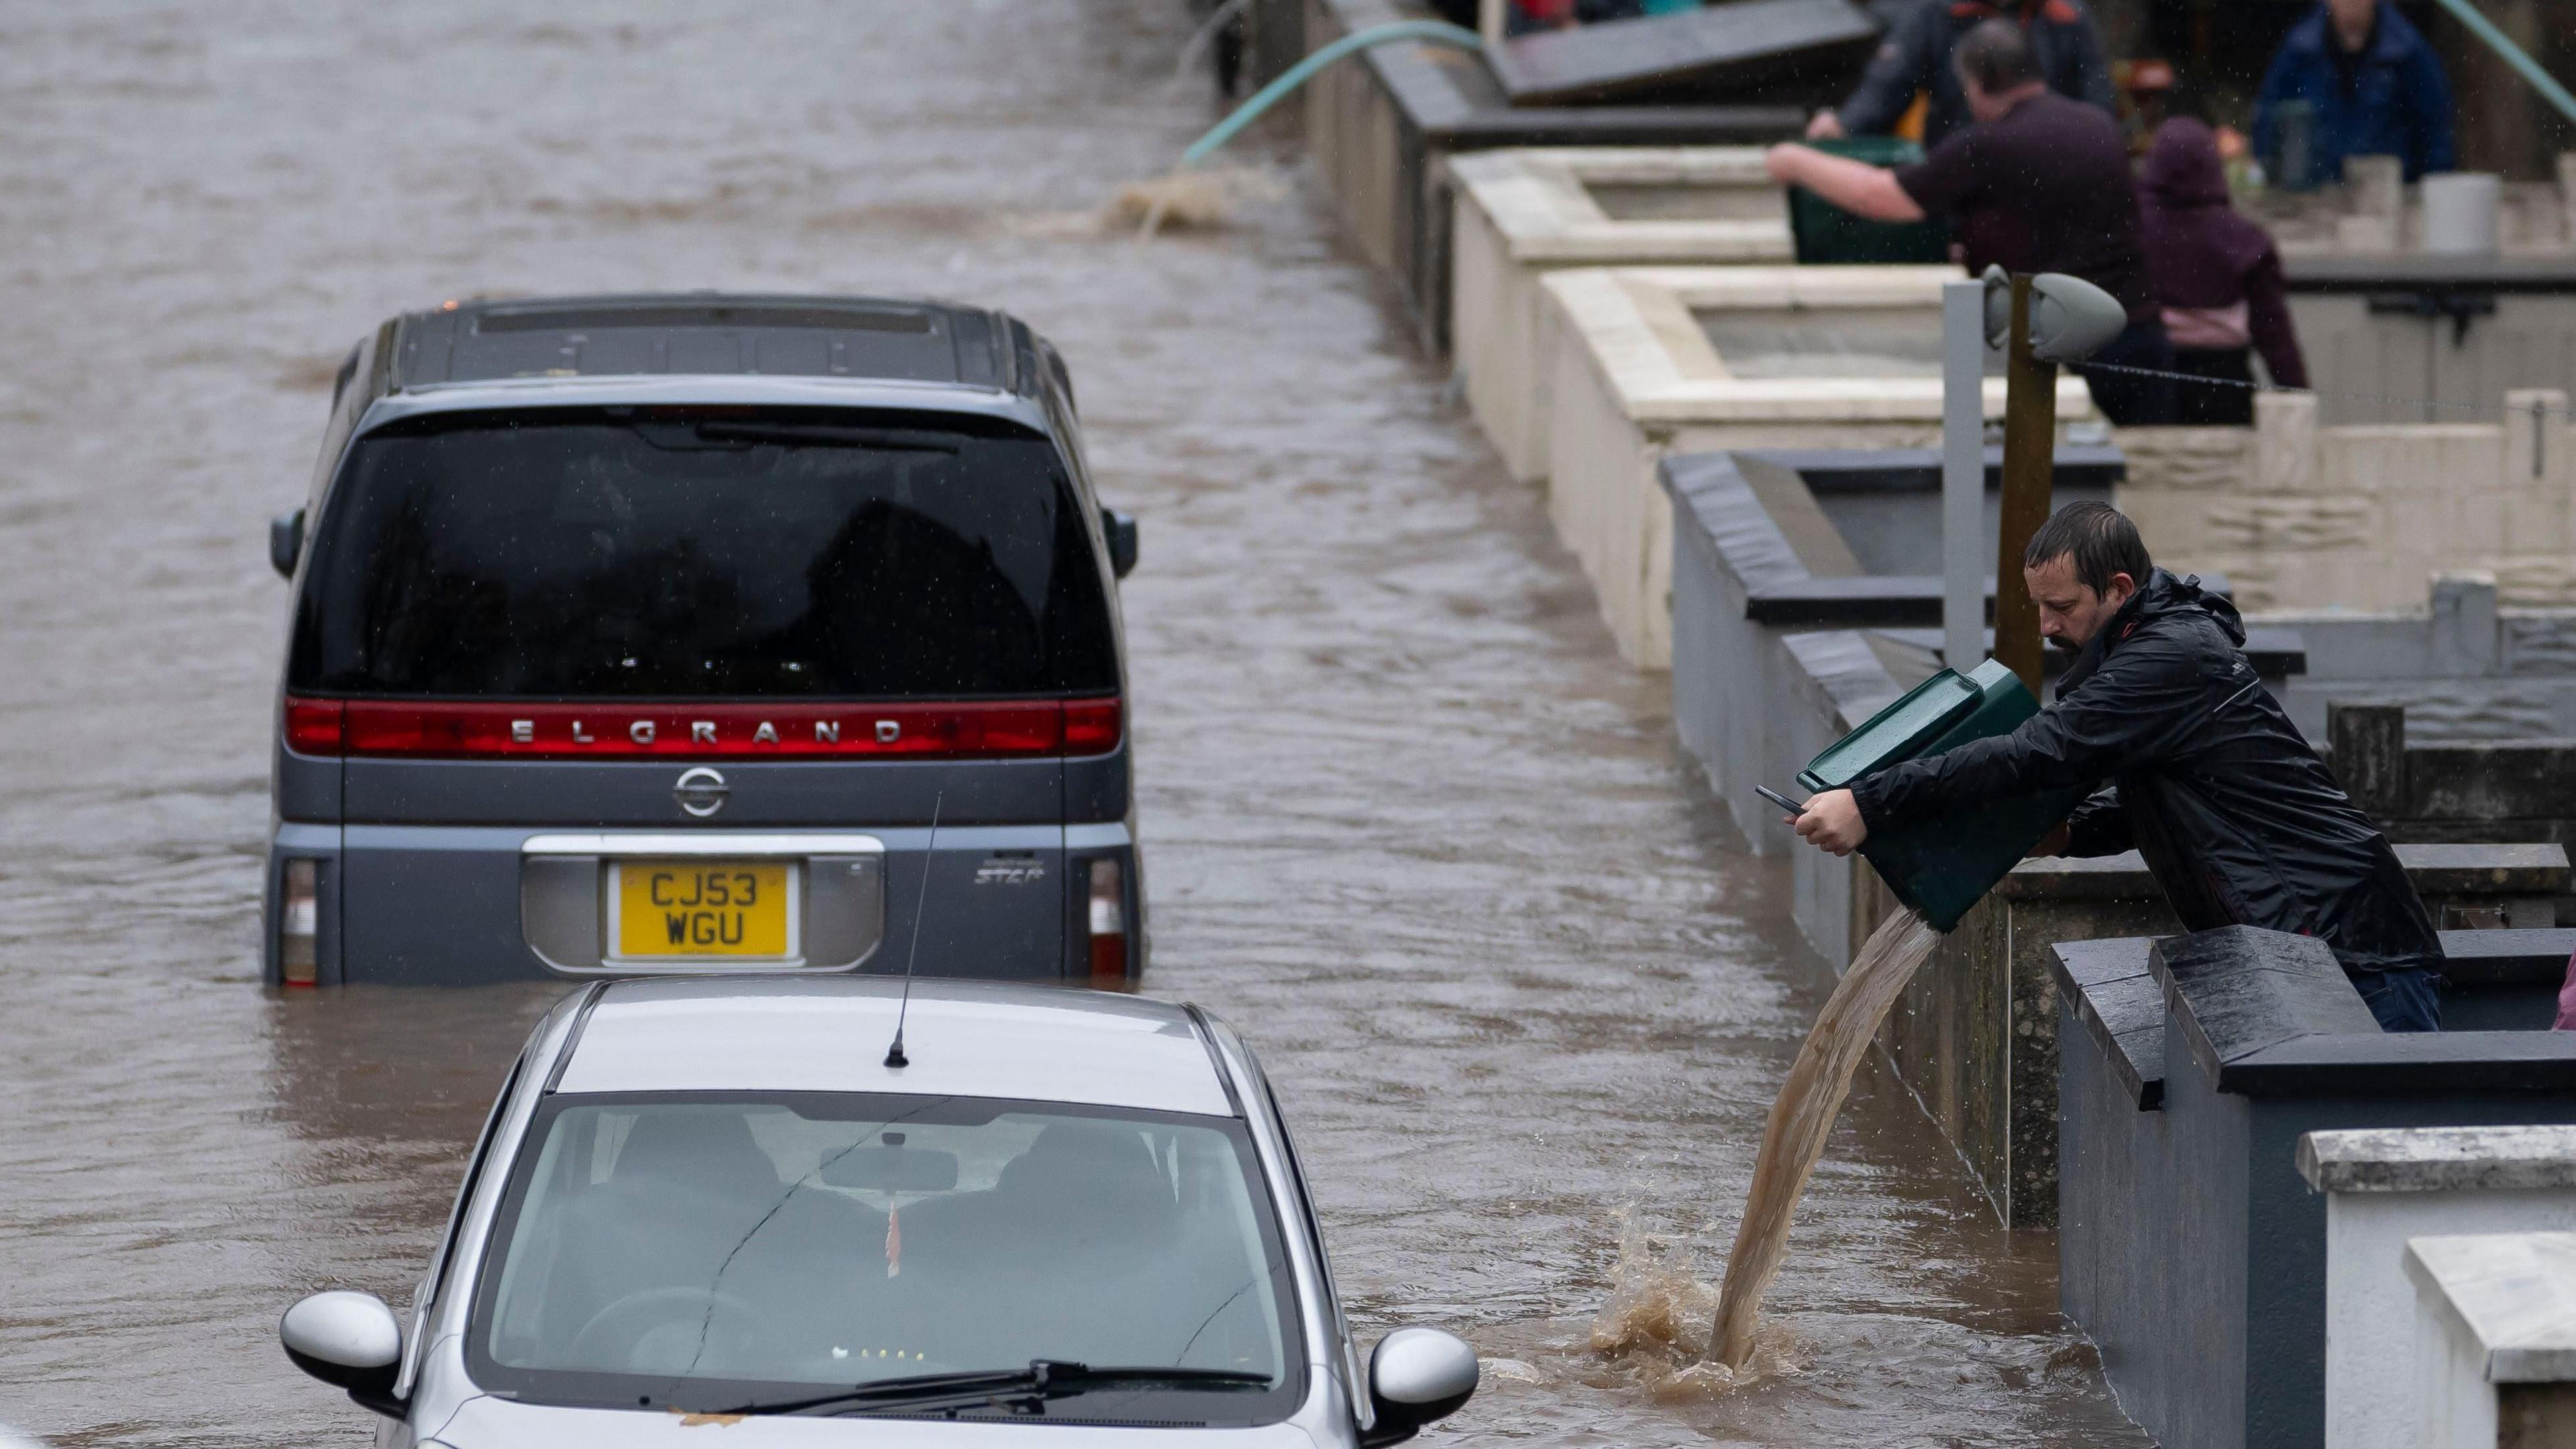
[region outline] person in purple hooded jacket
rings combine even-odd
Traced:
[[[2211,381],[2175,384],[2175,423],[2193,426],[2244,426],[2253,422],[2250,351],[2260,350],[2273,384],[2305,388],[2308,379],[2289,310],[2282,266],[2273,240],[2259,224],[2233,210],[2215,137],[2206,123],[2178,116],[2159,126],[2140,173],[2139,194],[2143,246],[2163,323],[2173,348],[2174,370]]]

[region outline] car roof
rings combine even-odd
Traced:
[[[513,379],[672,375],[840,378],[956,385],[1024,392],[1021,374],[1035,372],[1039,340],[1007,314],[951,304],[894,298],[695,292],[454,301],[397,318],[389,391]]]
[[[907,1067],[884,1066],[899,1009],[901,981],[885,977],[834,976],[801,978],[662,978],[611,983],[587,1006],[555,1090],[569,1093],[730,1091],[869,1092],[1004,1098],[1225,1116],[1240,1113],[1218,1070],[1210,1041],[1185,1007],[1132,996],[1049,987],[927,979],[915,980],[904,1028]]]

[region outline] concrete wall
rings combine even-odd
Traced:
[[[2509,393],[2507,422],[2320,427],[2312,397],[2268,394],[2257,397],[2257,426],[2246,429],[2123,429],[2115,435],[2130,464],[2117,505],[2137,521],[2157,561],[2177,570],[2224,571],[2247,612],[2326,609],[2394,611],[2416,608],[2434,574],[2473,571],[2493,576],[2503,605],[2525,607],[2576,606],[2576,436],[2564,391]]]
[[[2268,964],[2191,963],[2194,944],[2128,942],[2147,953],[2161,1100],[2142,1112],[2119,1059],[2137,1034],[2115,1030],[2140,1010],[2105,989],[2118,983],[2062,975],[2067,1007],[2061,1019],[2063,1199],[2059,1232],[2062,1307],[2100,1346],[2106,1374],[2125,1411],[2166,1449],[2308,1449],[2325,1444],[2325,1202],[2303,1182],[2295,1163],[2299,1136],[2323,1129],[2576,1121],[2576,1034],[2535,1031],[2390,1036],[2378,1032],[2330,953],[2312,939],[2233,930],[2278,943]]]
[[[1450,356],[1473,415],[1517,479],[1530,483],[1545,478],[1548,438],[1541,333],[1546,321],[1538,279],[1547,272],[1574,267],[1676,262],[1785,264],[1794,260],[1782,189],[1767,179],[1758,147],[1650,148],[1514,148],[1454,157],[1447,164],[1453,198]],[[1614,219],[1593,197],[1595,186],[1655,186],[1741,192],[1769,204],[1770,219]]]
[[[2417,1292],[2406,1271],[2407,1241],[2417,1237],[2576,1228],[2576,1132],[2566,1128],[2526,1127],[2312,1133],[2300,1143],[2298,1165],[2310,1186],[2326,1196],[2326,1437],[2333,1449],[2414,1449],[2424,1428],[2417,1410]]]
[[[2576,1326],[2576,1232],[2538,1230],[2507,1233],[2424,1235],[2406,1244],[2406,1272],[2414,1287],[2415,1392],[2407,1410],[2408,1443],[2431,1449],[2559,1449],[2576,1441],[2576,1356],[2570,1353],[2571,1326]]]
[[[1307,136],[1318,177],[1348,239],[1393,286],[1427,356],[1442,358],[1448,351],[1452,212],[1443,160],[1452,154],[1504,147],[1666,145],[1758,142],[1791,138],[1804,125],[1805,111],[1795,105],[1510,106],[1481,59],[1443,48],[1403,43],[1379,46],[1327,70],[1306,86]],[[1372,25],[1422,16],[1423,8],[1384,0],[1305,0],[1303,38],[1311,48]]]
[[[1665,455],[1748,449],[1924,448],[1938,443],[1941,387],[1937,377],[1735,377],[1710,341],[1699,318],[1728,311],[1809,314],[1828,327],[1838,315],[1861,321],[1908,313],[1936,330],[1940,283],[1953,274],[1943,267],[1750,267],[1589,269],[1552,273],[1541,279],[1553,319],[1546,332],[1550,441],[1547,471],[1551,520],[1584,569],[1624,658],[1643,668],[1670,667],[1672,514],[1654,470]],[[2059,417],[2070,422],[2090,416],[2090,396],[2079,379],[2066,377],[2058,385]],[[2000,417],[2005,393],[2000,379],[1987,380],[1986,415]]]
[[[2399,614],[2338,610],[2277,610],[2254,616],[2250,624],[2299,630],[2309,666],[2282,697],[2289,714],[2310,739],[2322,741],[2328,708],[2335,703],[2403,707],[2411,736],[2424,744],[2576,737],[2576,609],[2518,609],[2501,607],[2494,577],[2482,573],[2435,576],[2424,608]]]

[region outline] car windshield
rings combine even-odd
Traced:
[[[986,697],[1098,692],[1117,688],[1104,591],[1091,540],[1052,443],[1012,428],[949,415],[696,409],[438,415],[381,428],[357,442],[325,504],[300,601],[288,672],[290,689],[340,695],[538,698]]]
[[[1023,1370],[1039,1359],[1112,1368],[1178,1368],[1214,1381],[1106,1385],[1046,1404],[1046,1417],[1218,1423],[1273,1422],[1294,1410],[1301,1359],[1289,1276],[1250,1140],[1240,1120],[979,1099],[810,1094],[558,1097],[547,1098],[521,1153],[488,1251],[467,1351],[477,1382],[528,1401],[699,1410],[793,1402],[848,1388],[931,1374]]]

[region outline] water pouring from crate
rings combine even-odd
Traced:
[[[2097,287],[2065,275],[2011,276],[1991,269],[1981,281],[1957,283],[1945,301],[1945,532],[1950,534],[1946,638],[1950,664],[1810,761],[1797,782],[1810,792],[1843,789],[1901,761],[1935,756],[1969,741],[2008,733],[2040,709],[2040,639],[2037,614],[2019,569],[2023,551],[2049,510],[2053,466],[2055,366],[2089,357],[2127,324],[2121,304]],[[1933,822],[1871,831],[1858,850],[1901,906],[1865,942],[1820,1012],[1771,1111],[1727,1267],[1708,1358],[1738,1372],[1752,1360],[1761,1299],[1780,1265],[1794,1211],[1862,1058],[1891,1006],[1946,933],[2065,817],[2086,791],[2071,789],[2000,799]],[[2005,350],[2007,377],[2001,519],[1996,555],[1993,659],[1978,662],[1976,616],[1959,617],[1962,606],[1982,612],[1982,588],[1958,588],[1967,529],[1982,533],[1982,374],[1988,346]]]

